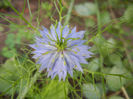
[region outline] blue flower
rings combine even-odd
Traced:
[[[60,81],[61,79],[65,80],[68,72],[72,77],[73,75],[73,69],[83,72],[82,68],[80,64],[80,63],[87,64],[86,58],[90,58],[92,54],[92,53],[87,50],[91,48],[82,44],[87,41],[83,40],[82,40],[84,36],[85,31],[82,31],[76,32],[76,27],[74,27],[71,31],[67,25],[63,27],[60,22],[59,22],[57,27],[53,25],[51,25],[50,31],[44,27],[43,26],[43,30],[40,30],[41,37],[36,37],[35,44],[31,44],[30,46],[34,49],[35,49],[32,53],[34,54],[33,59],[34,57],[37,61],[37,64],[41,64],[40,71],[47,69],[48,74],[48,78],[50,75],[52,79],[57,75],[58,75]]]

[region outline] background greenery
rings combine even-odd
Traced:
[[[19,0],[2,0],[0,3],[0,36],[1,40],[0,43],[1,47],[0,74],[0,98],[3,99],[25,99],[23,98],[30,99],[132,99],[133,97],[133,29],[133,1],[131,0],[29,0],[21,0],[17,2]],[[84,73],[74,71],[74,77],[72,78],[68,75],[66,80],[64,83],[63,81],[59,82],[57,77],[53,80],[47,77],[47,72],[38,73],[39,66],[35,64],[35,60],[31,58],[31,53],[32,49],[28,45],[34,42],[34,36],[39,34],[38,29],[40,29],[42,24],[49,29],[51,23],[57,23],[61,19],[63,24],[68,24],[72,27],[77,26],[77,30],[87,30],[84,38],[89,42],[85,43],[92,47],[90,50],[94,53],[93,57],[88,60],[89,64],[87,65],[82,64],[83,69]],[[20,1],[21,7],[19,4]]]

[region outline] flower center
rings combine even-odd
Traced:
[[[67,44],[66,43],[62,41],[63,42],[57,42],[56,45],[58,51],[63,51],[67,46]]]

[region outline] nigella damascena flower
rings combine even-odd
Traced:
[[[86,31],[82,31],[76,32],[76,27],[71,30],[70,30],[68,26],[64,26],[64,28],[59,21],[57,28],[53,25],[51,25],[50,31],[44,27],[43,26],[43,30],[40,30],[41,37],[36,37],[36,39],[35,44],[30,45],[35,51],[31,52],[34,54],[33,58],[37,59],[37,64],[41,64],[40,71],[47,69],[48,74],[48,78],[50,75],[52,79],[57,75],[59,76],[59,80],[61,80],[63,78],[64,81],[68,72],[72,77],[73,75],[73,69],[83,72],[82,68],[80,64],[80,63],[87,64],[86,58],[92,57],[91,56],[92,53],[87,50],[91,47],[89,47],[83,44],[85,41],[86,40],[82,40],[84,36],[84,32]]]

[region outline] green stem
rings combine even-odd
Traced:
[[[74,0],[71,0],[70,7],[67,13],[64,25],[67,25],[70,19],[71,14],[74,3]]]
[[[133,79],[133,77],[127,77],[123,74],[112,74],[108,73],[96,72],[90,71],[86,69],[83,69],[85,73],[86,72],[91,73],[92,74],[104,76],[108,75],[113,76],[117,76],[122,77],[128,79]]]
[[[27,24],[34,30],[36,30],[36,28],[32,26],[32,24],[25,19],[21,13],[18,13],[20,12],[16,10],[8,0],[7,1],[8,4],[14,12],[19,15],[22,20]]]
[[[24,99],[29,90],[36,81],[40,74],[38,71],[37,71],[33,77],[31,79],[29,83],[27,83],[27,84],[22,92],[18,95],[17,99]]]
[[[67,97],[66,90],[66,82],[64,82],[64,87],[65,99],[67,99],[67,98],[66,95]]]
[[[30,18],[32,18],[32,14],[30,6],[29,0],[27,0],[28,7],[30,16]]]
[[[98,3],[98,1],[96,0],[95,1],[97,8],[97,16],[98,28],[98,33],[101,33],[101,24],[100,17],[100,13]]]

